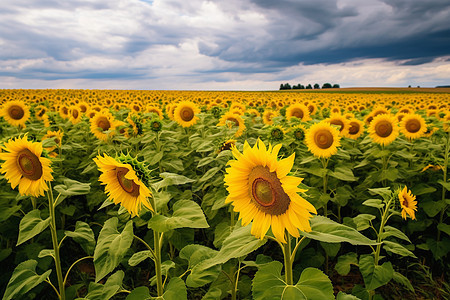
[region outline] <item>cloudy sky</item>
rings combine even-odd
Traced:
[[[69,88],[223,90],[273,90],[279,88],[280,83],[337,83],[344,87],[369,86],[423,86],[450,85],[450,0],[209,0],[1,0],[0,5],[0,88]]]

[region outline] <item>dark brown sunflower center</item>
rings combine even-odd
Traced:
[[[356,122],[351,122],[350,124],[349,133],[352,135],[354,135],[358,133],[360,129],[360,125]]]
[[[41,178],[43,174],[43,170],[42,165],[38,157],[34,154],[28,149],[24,149],[18,153],[17,160],[17,165],[22,175],[27,178],[31,180],[37,180]]]
[[[272,215],[280,215],[286,212],[289,207],[290,202],[290,198],[285,192],[281,185],[281,183],[275,172],[270,172],[269,167],[257,166],[252,169],[249,175],[249,195],[255,205],[263,212]]]
[[[330,123],[334,125],[339,126],[339,131],[342,131],[344,127],[344,123],[340,120],[338,120],[334,119],[336,120],[331,120],[331,122]]]
[[[68,113],[68,108],[67,107],[63,107],[62,110],[63,114],[67,115]]]
[[[233,123],[234,125],[239,126],[239,122],[236,118],[230,117],[228,117],[227,120],[228,121]]]
[[[292,116],[296,117],[300,119],[302,119],[304,115],[304,112],[300,109],[294,109],[292,112]]]
[[[72,115],[74,119],[77,119],[79,114],[78,110],[74,109],[73,111],[72,109]]]
[[[83,105],[80,105],[79,107],[81,111],[81,112],[85,113],[87,110],[87,106]]]
[[[125,176],[129,171],[127,168],[119,167],[116,170],[116,174],[118,182],[124,191],[134,197],[138,197],[139,195],[139,185],[138,185],[132,180],[125,178]]]
[[[97,121],[97,127],[101,128],[103,131],[107,131],[111,126],[110,122],[109,121],[106,117],[99,117],[99,119]]]
[[[313,113],[315,107],[313,105],[309,105],[308,108],[309,112],[312,113]]]
[[[187,122],[191,121],[194,117],[194,111],[189,107],[183,107],[180,112],[180,116],[183,121]]]
[[[409,207],[407,199],[404,199],[402,205],[407,208]]]
[[[406,130],[411,133],[415,133],[419,131],[421,129],[421,125],[419,120],[415,119],[410,119],[412,120],[408,120],[405,125]]]
[[[13,119],[16,120],[20,120],[24,117],[25,113],[23,109],[23,108],[18,105],[13,105],[9,108],[8,112],[9,116]]]
[[[45,109],[41,109],[38,113],[38,116],[41,117],[46,113],[46,110]]]
[[[389,121],[383,120],[381,121],[379,121],[375,126],[375,131],[377,135],[384,138],[389,136],[392,132],[393,131],[393,127],[391,123]]]
[[[328,149],[333,143],[334,139],[332,133],[328,130],[324,129],[320,129],[322,130],[317,131],[314,137],[315,144],[320,148],[323,149]]]

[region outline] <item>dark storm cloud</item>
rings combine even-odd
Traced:
[[[281,67],[301,63],[309,64],[322,63],[335,63],[367,58],[384,58],[390,60],[402,60],[429,61],[437,57],[450,54],[450,1],[412,1],[408,0],[384,1],[387,8],[371,11],[372,7],[356,7],[344,6],[339,8],[336,1],[331,0],[309,1],[283,1],[253,0],[256,9],[270,19],[270,26],[267,27],[265,39],[253,43],[241,37],[223,37],[216,40],[217,47],[210,48],[206,45],[200,44],[200,51],[206,55],[215,56],[228,61],[260,61],[263,65],[277,61]]]

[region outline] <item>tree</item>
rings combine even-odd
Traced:
[[[311,83],[310,85],[309,83],[306,87],[306,89],[312,89]]]
[[[320,85],[317,83],[314,84],[314,89],[320,89]]]
[[[335,84],[331,87],[334,88],[340,88],[340,85],[339,84]]]
[[[329,83],[324,83],[322,87],[322,89],[332,88],[332,85]]]

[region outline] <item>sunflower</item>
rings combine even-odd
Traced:
[[[361,121],[355,118],[353,118],[349,120],[349,128],[345,136],[352,139],[356,140],[357,139],[363,134],[364,130],[364,122]]]
[[[370,123],[368,131],[370,136],[374,142],[383,145],[387,145],[393,142],[399,134],[399,131],[396,117],[392,115],[388,114],[380,114],[373,118],[372,122]]]
[[[402,210],[401,214],[402,218],[406,220],[407,217],[407,213],[411,218],[411,219],[415,220],[415,211],[417,211],[417,201],[415,201],[416,197],[416,196],[411,193],[411,191],[408,191],[406,185],[398,194],[399,199]]]
[[[312,152],[314,156],[327,158],[337,153],[337,147],[341,146],[340,145],[340,140],[339,131],[329,123],[325,121],[322,121],[311,126],[307,131],[305,136],[305,140],[308,150]]]
[[[161,109],[155,106],[147,106],[146,108],[146,112],[148,113],[152,113],[158,115],[158,116],[162,121],[163,117],[163,113]]]
[[[275,126],[274,126],[270,129],[269,138],[272,139],[274,141],[279,141],[283,140],[285,132],[284,128],[279,125]]]
[[[304,122],[308,121],[311,119],[309,115],[309,111],[307,107],[305,105],[297,103],[298,104],[293,104],[289,106],[286,110],[286,117],[289,121],[292,117],[295,117]]]
[[[252,222],[251,233],[258,238],[263,239],[270,226],[276,239],[282,243],[286,243],[285,236],[285,229],[294,237],[299,237],[299,229],[303,231],[311,231],[309,219],[312,217],[311,213],[317,213],[315,207],[297,193],[307,191],[297,187],[304,179],[288,175],[294,163],[294,154],[285,159],[278,161],[277,156],[282,144],[267,148],[259,138],[253,148],[245,141],[243,153],[239,152],[236,147],[232,147],[232,152],[236,160],[229,161],[224,180],[229,194],[226,199],[226,203],[232,203],[234,211],[239,212],[243,227]]]
[[[193,125],[197,122],[199,118],[198,118],[197,114],[200,113],[200,110],[195,103],[188,101],[183,101],[178,103],[173,113],[174,120],[179,124],[184,127],[189,127]]]
[[[263,114],[263,120],[264,124],[268,125],[272,125],[273,124],[273,120],[272,119],[277,116],[277,112],[272,110],[265,110]]]
[[[446,132],[450,131],[450,112],[446,112],[445,116],[442,119],[444,132],[445,130]]]
[[[5,103],[0,112],[0,116],[1,116],[11,125],[25,128],[25,122],[29,119],[30,115],[29,109],[27,105],[22,101],[10,101]]]
[[[55,144],[54,146],[44,148],[49,154],[50,157],[56,157],[58,153],[54,152],[53,152],[57,147],[61,147],[62,145],[63,132],[60,130],[57,131],[47,131],[47,132],[42,138],[42,142],[45,140],[49,139],[53,139]]]
[[[133,114],[129,114],[126,120],[131,126],[131,130],[130,132],[132,136],[142,135],[143,133],[143,127],[142,123],[140,119],[137,115]]]
[[[26,135],[21,138],[11,139],[5,144],[3,149],[7,151],[0,153],[0,159],[5,161],[1,166],[0,173],[5,174],[4,176],[8,181],[14,190],[19,185],[19,192],[21,195],[38,197],[44,195],[44,191],[47,191],[49,188],[46,182],[54,180],[51,174],[52,170],[50,167],[51,161],[47,158],[41,156],[43,149],[42,143],[36,142],[28,141]]]
[[[108,112],[104,111],[105,112],[100,112],[96,113],[94,117],[90,120],[91,124],[90,128],[92,133],[100,140],[105,141],[109,140],[108,139],[113,133],[117,124],[113,116]]]
[[[100,175],[99,180],[105,186],[105,190],[110,200],[116,204],[119,204],[126,209],[133,216],[137,216],[142,206],[143,205],[153,212],[153,209],[148,198],[152,195],[149,189],[141,180],[148,180],[143,174],[142,164],[127,156],[122,155],[116,159],[104,154],[104,156],[98,155],[94,160],[102,174]],[[139,178],[138,174],[140,174],[142,178]]]
[[[90,105],[87,102],[83,101],[79,103],[78,102],[77,106],[80,111],[82,114],[86,114],[88,113],[90,109]]]
[[[340,134],[344,136],[346,136],[349,130],[350,125],[348,124],[350,123],[348,119],[340,114],[333,114],[328,118],[324,120],[332,125],[338,126],[337,127],[338,129]]]
[[[242,117],[236,114],[230,113],[232,112],[227,112],[221,117],[217,126],[222,126],[226,125],[230,128],[238,127],[236,128],[238,128],[234,136],[237,137],[241,136],[244,131],[246,127],[242,118]]]
[[[221,152],[227,150],[231,150],[232,147],[236,145],[236,140],[232,139],[229,139],[227,140],[221,144],[218,152],[220,153]]]
[[[62,118],[66,119],[70,118],[70,111],[69,107],[65,105],[61,105],[59,108],[59,113]]]
[[[71,106],[69,110],[69,115],[70,115],[69,119],[70,121],[73,125],[77,124],[82,121],[81,120],[82,114],[78,106]]]
[[[43,121],[44,117],[45,116],[48,109],[44,106],[42,105],[38,105],[40,106],[35,107],[34,112],[35,110],[35,116],[37,120]]]
[[[426,133],[427,127],[425,121],[422,116],[415,114],[408,114],[403,117],[401,122],[400,123],[400,130],[405,136],[407,139],[411,140],[419,138],[424,135],[425,131]]]
[[[293,127],[288,131],[291,132],[292,132],[292,136],[293,136],[295,140],[299,141],[303,141],[305,137],[306,130],[304,126],[302,125],[298,125]]]
[[[162,130],[162,125],[163,127],[161,120],[157,118],[155,118],[149,121],[150,125],[150,129],[155,132],[158,132]]]

